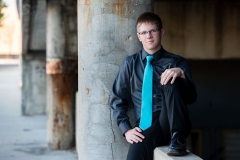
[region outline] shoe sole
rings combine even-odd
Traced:
[[[173,156],[183,156],[187,155],[187,152],[185,151],[179,151],[181,152],[177,151],[170,151],[172,150],[168,151],[168,153],[166,154]]]

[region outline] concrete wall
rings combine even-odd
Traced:
[[[163,45],[166,49],[170,51],[181,55],[187,58],[196,59],[217,59],[236,58],[240,58],[240,2],[232,0],[228,1],[196,1],[155,1],[154,12],[158,14],[162,19],[163,23],[163,27],[165,30],[165,34],[163,40]]]

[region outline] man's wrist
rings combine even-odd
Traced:
[[[127,130],[124,134],[125,138],[126,137],[126,133],[132,129],[128,129],[130,130]]]
[[[184,72],[183,69],[179,68],[181,70],[180,74],[180,78],[181,78],[185,79],[186,77]]]
[[[181,74],[181,78],[185,79],[186,77],[184,71],[182,70]]]

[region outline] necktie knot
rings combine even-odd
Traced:
[[[151,62],[153,60],[153,56],[148,56],[146,57],[147,61],[147,62]]]

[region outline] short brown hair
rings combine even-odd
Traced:
[[[156,24],[158,28],[158,29],[162,29],[163,27],[161,19],[157,14],[150,12],[146,12],[142,14],[141,14],[137,20],[136,27],[137,27],[143,23],[149,23]]]

